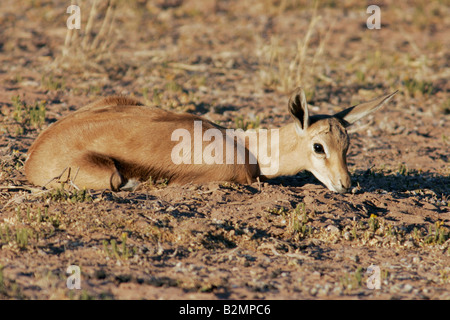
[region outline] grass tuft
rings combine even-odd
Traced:
[[[264,87],[286,93],[291,91],[295,87],[301,85],[308,90],[312,90],[316,81],[321,80],[330,81],[318,67],[320,66],[319,60],[323,55],[325,45],[331,34],[333,27],[332,23],[322,35],[318,28],[323,20],[317,10],[319,1],[315,1],[313,7],[310,21],[304,37],[297,42],[294,49],[281,46],[280,41],[277,37],[271,37],[270,44],[262,47],[260,51],[261,63],[266,66],[260,72],[262,82]],[[313,35],[317,35],[320,39],[314,48],[312,44]],[[314,93],[309,93],[311,97]],[[314,54],[310,54],[313,50]]]
[[[13,108],[12,117],[14,121],[21,125],[21,129],[19,133],[23,134],[24,130],[24,127],[31,127],[35,129],[40,129],[45,122],[46,110],[46,101],[41,101],[37,102],[31,105],[27,105],[26,103],[21,100],[19,96],[13,96],[11,100]]]

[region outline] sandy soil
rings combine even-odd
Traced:
[[[381,2],[381,29],[368,30],[366,7],[358,1],[335,2],[323,1],[315,13],[312,5],[301,1],[154,1],[130,1],[117,5],[113,23],[106,18],[105,28],[101,31],[108,4],[97,7],[90,33],[85,33],[92,2],[80,1],[82,30],[74,30],[68,43],[66,6],[49,1],[2,1],[0,5],[0,164],[0,299],[450,299],[450,172],[449,37],[449,7],[438,1]],[[349,194],[332,194],[308,172],[251,185],[212,182],[204,185],[167,186],[164,181],[148,182],[134,192],[40,190],[27,182],[22,168],[28,149],[38,134],[53,122],[103,95],[122,94],[133,96],[152,106],[198,114],[231,128],[243,123],[270,129],[288,123],[287,93],[299,84],[305,87],[313,113],[329,113],[398,89],[396,97],[380,111],[349,129],[351,144],[348,161],[354,187]],[[81,290],[68,290],[66,269],[72,264],[81,267]],[[366,281],[379,276],[380,289],[369,289]],[[375,265],[376,275],[367,271]]]

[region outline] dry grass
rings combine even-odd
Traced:
[[[281,40],[276,36],[271,37],[268,44],[263,44],[259,52],[262,68],[260,72],[261,80],[264,87],[277,90],[284,93],[287,93],[297,86],[302,85],[306,88],[308,101],[314,94],[314,88],[318,80],[329,82],[333,81],[325,75],[323,64],[323,60],[327,42],[333,30],[334,22],[328,23],[328,21],[318,14],[319,1],[314,1],[313,7],[307,10],[311,12],[308,25],[303,37],[295,43],[290,43],[287,45],[283,45]],[[282,1],[280,5],[280,11],[284,12],[290,1]],[[317,39],[316,44],[312,44],[312,38],[314,35]],[[323,30],[318,27],[321,25]]]
[[[86,1],[78,0],[71,3],[80,6],[83,2],[83,8],[88,7],[88,2],[91,3],[88,19],[81,22],[81,29],[71,29],[67,28],[65,39],[61,54],[55,62],[55,67],[61,67],[67,69],[71,69],[75,66],[83,68],[84,67],[96,70],[101,69],[101,62],[107,55],[111,55],[117,43],[116,31],[117,27],[115,19],[117,8],[117,0],[100,1],[98,0]],[[81,17],[86,16],[83,13]]]

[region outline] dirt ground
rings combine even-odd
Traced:
[[[366,1],[321,1],[315,10],[312,0],[215,1],[173,0],[99,2],[95,13],[89,0],[79,1],[82,29],[69,31],[65,23],[72,14],[65,12],[71,1],[25,0],[2,0],[0,4],[0,212],[0,299],[450,299],[450,105],[449,88],[450,8],[442,1],[375,1],[381,10],[381,29],[369,29]],[[63,116],[105,95],[125,94],[162,108],[198,114],[230,128],[247,127],[273,128],[291,122],[287,109],[288,93],[298,85],[304,86],[312,112],[328,114],[397,89],[399,93],[381,110],[349,128],[351,143],[347,160],[353,183],[351,192],[342,195],[329,191],[308,172],[253,185],[212,182],[202,185],[171,186],[164,181],[149,181],[134,192],[42,190],[26,182],[23,167],[28,149],[39,133]],[[67,288],[68,266],[79,266],[81,290]],[[370,288],[372,279],[379,280],[379,289]]]

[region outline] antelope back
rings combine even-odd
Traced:
[[[76,186],[96,189],[111,188],[117,190],[126,185],[130,180],[145,181],[151,177],[155,180],[165,178],[175,183],[218,181],[231,181],[246,183],[253,181],[258,166],[247,164],[221,164],[212,166],[190,163],[174,164],[171,157],[171,152],[178,142],[171,139],[173,132],[178,129],[183,128],[191,134],[194,130],[194,121],[202,121],[202,133],[212,128],[222,130],[224,129],[206,120],[191,114],[178,114],[157,108],[144,106],[134,99],[120,97],[118,98],[108,98],[84,107],[53,124],[39,136],[29,150],[25,168],[25,173],[29,181],[37,185],[54,186],[58,184],[57,180],[65,180],[69,177]],[[195,155],[193,149],[190,154]],[[52,181],[56,177],[60,178]]]

